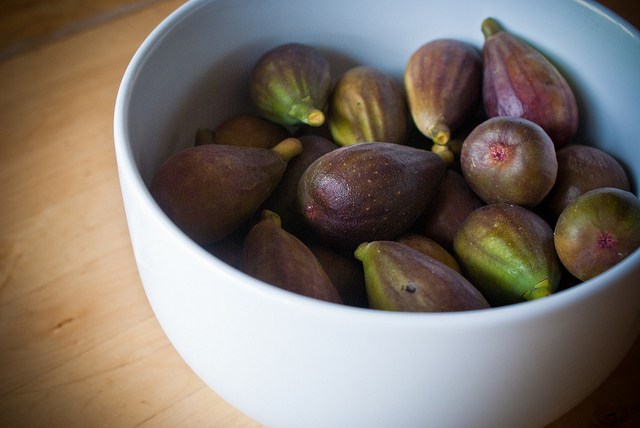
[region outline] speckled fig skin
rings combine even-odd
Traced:
[[[465,180],[478,196],[487,203],[509,203],[531,208],[535,207],[545,198],[552,188],[556,180],[558,167],[555,148],[552,141],[540,126],[526,119],[504,116],[489,119],[476,127],[464,141],[460,157],[461,167]]]
[[[279,143],[290,136],[289,131],[281,126],[257,115],[241,113],[231,116],[218,125],[213,129],[201,128],[197,130],[195,143],[196,145],[209,144],[217,144],[264,148],[269,149],[274,147]]]
[[[415,233],[405,233],[397,238],[395,241],[404,244],[425,254],[443,263],[453,269],[458,273],[462,273],[459,265],[454,257],[444,248],[432,239],[423,235]]]
[[[556,249],[560,260],[570,273],[580,280],[585,281],[599,275],[624,259],[640,247],[640,201],[633,193],[615,188],[605,187],[588,191],[569,204],[561,214],[556,224],[554,237]]]
[[[328,122],[333,141],[341,146],[365,142],[384,142],[402,144],[406,143],[408,126],[407,106],[401,86],[389,75],[377,69],[367,66],[359,66],[346,71],[335,85],[331,95]]]
[[[451,134],[467,116],[475,104],[481,99],[482,83],[482,61],[480,52],[474,46],[461,41],[450,39],[437,39],[423,45],[414,52],[407,63],[404,73],[404,83],[408,104],[414,123],[423,134],[438,144],[444,145],[449,141]]]
[[[373,309],[409,312],[449,312],[488,309],[489,304],[479,291],[466,279],[452,268],[429,256],[402,243],[391,241],[375,241],[362,243],[355,251],[355,257],[363,263],[369,306]]]
[[[554,186],[543,203],[553,219],[557,219],[564,209],[575,199],[588,191],[603,187],[613,187],[630,192],[630,184],[628,176],[619,162],[607,153],[595,147],[577,144],[572,144],[559,149],[556,154],[558,163],[558,173]]]
[[[371,142],[345,146],[324,155],[311,164],[300,180],[298,191],[298,203],[306,222],[318,237],[328,244],[354,249],[360,242],[385,239],[392,240],[407,230],[423,211],[435,193],[444,175],[444,163],[439,156],[429,151],[391,143]]]
[[[483,98],[486,111],[489,117],[504,116],[515,116],[530,120],[541,126],[553,141],[557,149],[569,143],[577,131],[578,125],[578,108],[573,91],[558,69],[543,55],[522,39],[504,30],[497,21],[488,17],[482,24],[482,29],[485,39],[482,52],[483,58]]]
[[[456,234],[454,241],[455,254],[465,277],[479,289],[492,306],[498,306],[522,302],[550,295],[557,289],[562,273],[561,264],[555,251],[553,230],[542,218],[525,208],[510,204],[491,204],[479,208],[469,215]]]
[[[332,85],[329,62],[322,53],[312,46],[296,43],[289,43],[272,49],[259,58],[251,73],[249,87],[251,100],[263,116],[279,125],[294,125],[305,124],[315,126],[324,124],[326,111]]]
[[[276,187],[285,171],[288,161],[299,154],[302,149],[300,141],[294,138],[288,138],[271,149],[211,144],[196,146],[182,150],[163,162],[154,175],[150,187],[150,192],[160,207],[175,224],[187,235],[201,245],[214,243],[236,231],[243,223],[249,219]]]
[[[242,257],[242,268],[245,273],[253,277],[275,286],[301,295],[335,303],[342,303],[341,299],[337,290],[313,253],[305,244],[293,235],[281,228],[279,216],[275,213],[265,209],[262,213],[262,220],[251,229],[244,242]]]

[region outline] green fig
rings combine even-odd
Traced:
[[[554,185],[557,175],[558,166],[554,144],[549,137],[540,126],[528,120],[516,117],[502,116],[488,119],[475,128],[464,141],[460,157],[461,167],[465,180],[481,199],[488,203],[508,203],[520,205],[527,208],[534,208],[546,197]]]
[[[453,131],[464,121],[481,98],[482,78],[482,62],[480,52],[473,46],[465,42],[451,39],[437,39],[423,45],[412,54],[406,66],[404,74],[404,82],[409,108],[415,124],[420,131],[439,145],[446,145]]]
[[[567,144],[576,133],[578,126],[578,109],[574,93],[562,74],[558,70],[546,57],[524,40],[508,32],[493,18],[488,18],[483,21],[481,28],[485,38],[483,49],[483,98],[486,111],[489,117],[504,116],[513,116],[525,118],[541,126],[553,141],[557,149]]]
[[[620,262],[640,247],[640,201],[633,193],[615,188],[605,187],[588,191],[571,202],[560,215],[555,228],[554,242],[560,260],[570,273],[580,280],[585,281],[599,275]]]
[[[328,243],[346,248],[355,248],[360,242],[385,239],[392,240],[407,230],[423,211],[435,193],[444,175],[444,163],[439,156],[429,151],[391,143],[372,142],[343,146],[322,156],[309,166],[301,178],[298,187],[298,203],[306,222],[320,239]]]
[[[212,144],[196,146],[179,151],[161,164],[154,176],[150,186],[150,192],[160,207],[173,222],[187,235],[201,245],[213,243],[231,234],[250,218],[275,188],[284,173],[289,160],[300,153],[302,147],[299,139],[289,138],[270,149]]]
[[[263,210],[261,220],[249,232],[244,243],[242,257],[242,266],[245,273],[255,278],[272,285],[304,296],[335,303],[342,303],[338,292],[318,260],[310,249],[296,237],[281,228],[280,219],[277,214],[268,210]]]
[[[209,144],[218,144],[251,147],[256,147],[270,149],[274,147],[279,143],[289,137],[289,131],[283,127],[257,115],[241,113],[230,117],[225,120],[213,129],[199,128],[196,134],[196,145]]]
[[[535,299],[550,295],[557,289],[562,273],[561,265],[555,250],[553,232],[550,226],[541,218],[531,211],[518,205],[506,204],[491,204],[479,208],[470,214],[460,227],[454,239],[454,251],[464,274],[483,294],[492,306],[506,305]]]
[[[322,53],[312,46],[296,43],[289,43],[272,49],[261,56],[253,68],[249,81],[250,96],[254,104],[263,116],[272,121],[281,125],[294,125],[305,124],[315,126],[321,126],[325,120],[325,113],[331,90],[331,79],[329,62]]]
[[[420,234],[408,232],[398,237],[395,241],[404,244],[429,256],[437,260],[453,269],[458,273],[462,273],[459,265],[453,255],[452,255],[444,248],[432,239]]]
[[[489,308],[489,304],[479,291],[459,273],[435,259],[402,243],[391,241],[363,242],[355,251],[355,257],[363,263],[368,298],[371,309],[410,312],[444,312],[478,310]]]
[[[400,86],[391,76],[377,69],[367,66],[360,66],[347,70],[336,84],[331,96],[328,122],[333,140],[341,146],[365,142],[374,142],[379,141],[400,144],[404,144],[407,137],[407,109],[404,95]]]

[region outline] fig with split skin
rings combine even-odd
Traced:
[[[241,113],[229,117],[213,129],[203,127],[198,129],[196,133],[195,145],[212,144],[218,144],[251,147],[256,147],[270,149],[290,136],[289,132],[285,128],[257,115]]]
[[[558,167],[555,148],[553,142],[540,126],[526,119],[507,116],[502,116],[489,119],[477,126],[464,141],[461,151],[460,159],[462,172],[467,183],[481,199],[488,203],[510,203],[532,208],[538,205],[548,194],[555,183]]]
[[[556,250],[562,263],[573,276],[583,281],[593,278],[619,263],[640,247],[640,201],[632,192],[610,187],[605,187],[588,191],[577,198],[564,209],[556,223],[554,239]]]
[[[225,238],[235,231],[256,212],[264,201],[276,187],[285,172],[289,160],[299,154],[302,149],[300,141],[294,138],[288,138],[271,149],[211,144],[195,146],[180,151],[162,163],[154,175],[150,187],[150,192],[160,207],[175,224],[187,235],[201,245],[211,244]]]
[[[306,223],[321,240],[330,245],[345,248],[355,248],[360,242],[386,239],[392,240],[407,230],[416,220],[434,195],[444,176],[444,163],[439,156],[429,151],[391,143],[372,142],[343,146],[322,156],[309,166],[301,178],[298,187],[298,204]]]
[[[479,291],[466,279],[452,268],[427,255],[404,244],[393,241],[374,241],[361,243],[355,251],[355,257],[363,263],[369,306],[374,309],[407,312],[447,312],[477,310],[489,308],[489,304]]]
[[[328,122],[333,140],[341,146],[359,143],[380,141],[399,144],[404,144],[407,137],[407,109],[404,95],[400,86],[391,76],[375,68],[368,66],[360,66],[347,70],[337,82],[331,94]]]
[[[296,125],[305,124],[313,126],[320,126],[324,123],[326,110],[332,86],[329,62],[323,54],[313,46],[297,43],[290,43],[273,48],[259,58],[252,71],[249,84],[250,96],[253,103],[264,117],[280,125]]]
[[[454,240],[454,248],[455,254],[464,274],[482,293],[492,306],[499,306],[532,300],[550,295],[558,288],[562,272],[561,265],[555,250],[553,232],[550,226],[540,217],[531,211],[518,205],[506,204],[490,204],[477,209],[468,216],[459,229]]]
[[[522,117],[540,125],[553,141],[557,149],[569,143],[577,131],[578,125],[578,109],[574,93],[564,77],[548,59],[524,40],[508,32],[494,18],[488,18],[483,21],[481,28],[485,38],[483,49],[483,83],[482,87],[484,106],[489,117],[504,116]]]
[[[244,242],[242,257],[242,270],[248,275],[274,286],[305,296],[333,303],[342,303],[338,292],[318,260],[313,253],[304,243],[281,227],[279,215],[266,209],[261,212],[261,220],[249,231]]]
[[[414,52],[407,63],[404,73],[404,83],[408,104],[414,123],[421,132],[437,144],[444,145],[449,141],[452,132],[464,121],[481,98],[482,82],[482,61],[480,53],[475,47],[465,42],[451,39],[437,39],[423,45]]]

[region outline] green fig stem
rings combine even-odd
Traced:
[[[450,138],[450,130],[447,124],[440,117],[433,125],[429,126],[427,130],[434,143],[441,145],[446,145]]]
[[[503,28],[495,19],[489,17],[482,22],[481,29],[486,39],[493,35],[494,35],[505,30]]]
[[[313,105],[309,96],[307,96],[299,103],[292,106],[288,114],[304,123],[315,127],[320,126],[324,123],[325,119],[324,113]]]
[[[261,221],[269,221],[273,223],[279,227],[281,227],[281,217],[276,213],[270,210],[266,209],[264,209],[261,213]]]
[[[279,154],[287,161],[300,154],[302,150],[302,144],[300,140],[294,137],[290,137],[282,141],[275,146],[271,150]]]
[[[362,242],[356,249],[354,253],[355,257],[360,261],[364,261],[365,253],[369,244],[368,242]]]
[[[552,288],[548,278],[545,279],[536,284],[535,287],[529,290],[521,296],[526,300],[532,300],[548,296],[552,294]]]

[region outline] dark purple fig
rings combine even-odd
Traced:
[[[550,137],[557,148],[564,146],[571,140],[578,128],[578,108],[573,91],[563,76],[548,59],[524,40],[504,30],[502,26],[491,17],[482,22],[482,29],[485,39],[483,50],[483,98],[486,111],[489,117],[502,116],[513,116],[525,118],[540,125]]]
[[[540,217],[527,209],[517,205],[505,204],[492,204],[481,207],[470,214],[461,226],[454,239],[455,254],[464,274],[482,293],[492,306],[511,304],[539,298],[550,295],[557,289],[562,273],[561,264],[555,251],[553,231],[549,225]]]
[[[263,116],[272,121],[281,125],[293,125],[306,124],[318,127],[324,123],[326,110],[331,90],[331,79],[329,62],[322,53],[312,46],[296,43],[291,43],[279,46],[267,52],[258,60],[253,69],[250,78],[250,95],[253,102]]]
[[[298,209],[297,200],[297,194],[298,184],[303,174],[311,163],[321,156],[339,147],[331,141],[319,136],[308,135],[299,137],[302,146],[302,150],[300,154],[289,161],[287,168],[278,185],[263,204],[261,209],[266,209],[279,213],[281,221],[282,227],[289,232],[301,238],[303,234],[304,225],[302,215]]]
[[[302,149],[300,141],[294,138],[288,138],[271,149],[211,144],[196,146],[182,150],[163,162],[155,174],[150,187],[150,192],[160,207],[175,224],[186,234],[201,245],[213,243],[229,235],[236,230],[256,212],[264,201],[276,187],[285,171],[288,161],[299,154]]]
[[[414,52],[407,63],[404,74],[404,82],[409,108],[415,124],[422,133],[438,144],[444,145],[449,141],[451,134],[468,115],[473,107],[481,97],[482,79],[482,61],[480,53],[474,46],[461,41],[449,39],[437,39],[423,45]]]
[[[615,188],[605,187],[588,191],[577,198],[567,206],[558,219],[555,230],[555,247],[561,261],[570,273],[584,282],[604,272],[624,259],[640,247],[640,201],[633,193]]]
[[[458,272],[429,256],[404,244],[392,241],[363,242],[355,251],[355,257],[363,263],[369,305],[373,309],[408,312],[448,312],[487,309],[489,305],[486,300],[476,288]]]
[[[454,257],[445,249],[435,241],[423,235],[415,233],[405,233],[394,241],[404,244],[429,256],[437,260],[453,269],[458,273],[462,273],[458,264]]]
[[[228,118],[213,129],[201,128],[197,130],[196,137],[196,145],[209,144],[218,144],[239,146],[265,148],[270,149],[274,147],[279,143],[290,136],[289,132],[285,128],[274,123],[262,117],[250,114],[237,114]]]
[[[453,241],[456,233],[461,224],[471,212],[485,204],[468,185],[462,175],[454,170],[447,170],[440,186],[429,204],[412,228],[418,232],[434,240],[448,251],[453,251]]]
[[[279,215],[265,209],[262,213],[262,218],[249,232],[244,243],[242,258],[242,268],[245,273],[268,284],[302,295],[334,303],[342,303],[339,294],[314,254],[305,244],[293,235],[281,228]]]
[[[423,211],[435,193],[443,178],[445,169],[442,159],[432,152],[393,143],[371,142],[345,146],[324,155],[311,164],[300,179],[298,190],[298,202],[305,219],[317,236],[329,244],[352,248],[365,241],[394,239],[409,228]]]
[[[405,98],[400,85],[389,75],[375,68],[367,66],[359,66],[346,71],[336,84],[331,95],[328,123],[334,141],[341,146],[365,142],[384,142],[400,144],[404,144],[407,137],[407,110]]]
[[[539,204],[550,191],[556,180],[558,166],[553,142],[540,126],[528,120],[516,117],[502,116],[489,119],[476,127],[464,141],[461,152],[461,167],[465,180],[481,199],[488,203],[510,203],[532,208]]]
[[[555,184],[543,203],[556,220],[563,210],[576,198],[590,190],[603,187],[612,187],[630,191],[630,184],[627,174],[618,161],[607,153],[597,148],[584,145],[572,144],[557,150],[558,172]]]

